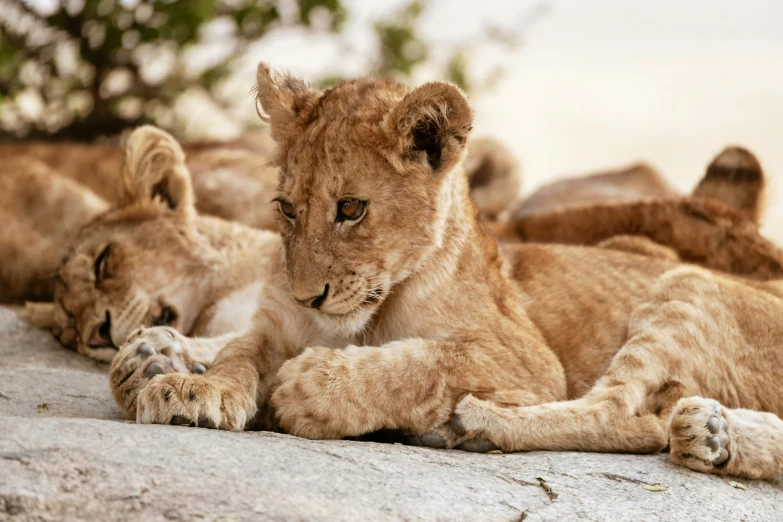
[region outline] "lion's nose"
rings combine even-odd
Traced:
[[[305,299],[296,299],[301,305],[309,307],[316,309],[320,309],[322,305],[327,297],[329,290],[329,284],[326,284],[323,293],[320,295],[312,297]]]
[[[111,320],[110,313],[106,310],[105,321],[97,325],[92,332],[88,341],[88,346],[92,348],[111,347],[115,347],[111,338]]]

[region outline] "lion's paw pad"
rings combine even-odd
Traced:
[[[461,450],[476,453],[487,453],[487,452],[499,450],[499,447],[487,439],[478,438],[464,441],[457,447]]]
[[[445,437],[439,433],[431,432],[430,433],[418,434],[412,434],[407,437],[408,444],[414,446],[419,446],[439,449],[443,449],[447,447],[447,441]]]
[[[728,421],[723,415],[723,408],[717,401],[695,397],[679,400],[674,410],[671,421],[671,455],[673,460],[689,468],[701,471],[708,471],[713,468],[719,468],[725,465],[730,457],[728,446],[730,440],[728,432]]]

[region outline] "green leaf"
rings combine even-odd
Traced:
[[[660,485],[643,485],[643,488],[649,491],[654,492],[660,492],[668,490],[668,486],[658,484]]]
[[[470,84],[468,79],[467,58],[466,54],[462,49],[458,49],[451,57],[446,65],[446,79],[458,85],[465,91],[470,91]]]
[[[746,486],[744,484],[733,481],[731,481],[730,480],[729,485],[734,488],[743,490],[743,491],[747,490]]]

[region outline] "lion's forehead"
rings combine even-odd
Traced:
[[[380,149],[386,146],[386,136],[383,127],[384,118],[403,97],[407,89],[396,82],[381,80],[364,80],[345,84],[325,92],[308,117],[304,118],[308,121],[291,147],[287,148],[287,156],[282,163],[286,166],[282,171],[284,186],[290,189],[294,180],[289,180],[286,186],[286,178],[294,178],[302,183],[330,183],[330,179],[356,175],[361,167],[373,166],[377,168],[383,163]]]
[[[408,91],[407,87],[393,80],[385,79],[362,78],[354,80],[343,82],[327,90],[322,94],[314,108],[312,118],[324,118],[330,121],[341,121],[355,123],[362,121],[377,121],[405,96]]]
[[[283,193],[291,195],[297,199],[309,201],[314,197],[338,198],[346,195],[361,196],[355,192],[370,190],[383,179],[388,168],[369,147],[337,139],[327,140],[315,146],[294,152],[281,179],[281,189]]]

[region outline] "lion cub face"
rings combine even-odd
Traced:
[[[324,92],[313,90],[297,79],[276,74],[262,63],[258,72],[258,100],[270,119],[272,135],[278,144],[280,230],[284,240],[287,274],[294,298],[302,305],[321,311],[318,315],[353,329],[361,328],[396,285],[412,275],[441,244],[446,231],[446,209],[457,186],[456,182],[473,116],[466,99],[456,87],[443,83],[430,83],[411,91],[394,81],[365,79],[346,82]]]
[[[122,195],[119,206],[103,214],[84,227],[74,240],[72,250],[58,270],[55,291],[55,301],[51,327],[63,343],[92,358],[110,361],[130,333],[139,326],[170,325],[185,333],[192,328],[199,310],[196,305],[205,289],[201,287],[204,273],[209,269],[211,250],[195,229],[192,191],[182,152],[176,141],[169,135],[153,127],[141,127],[132,133],[126,146],[126,156],[122,174]]]

